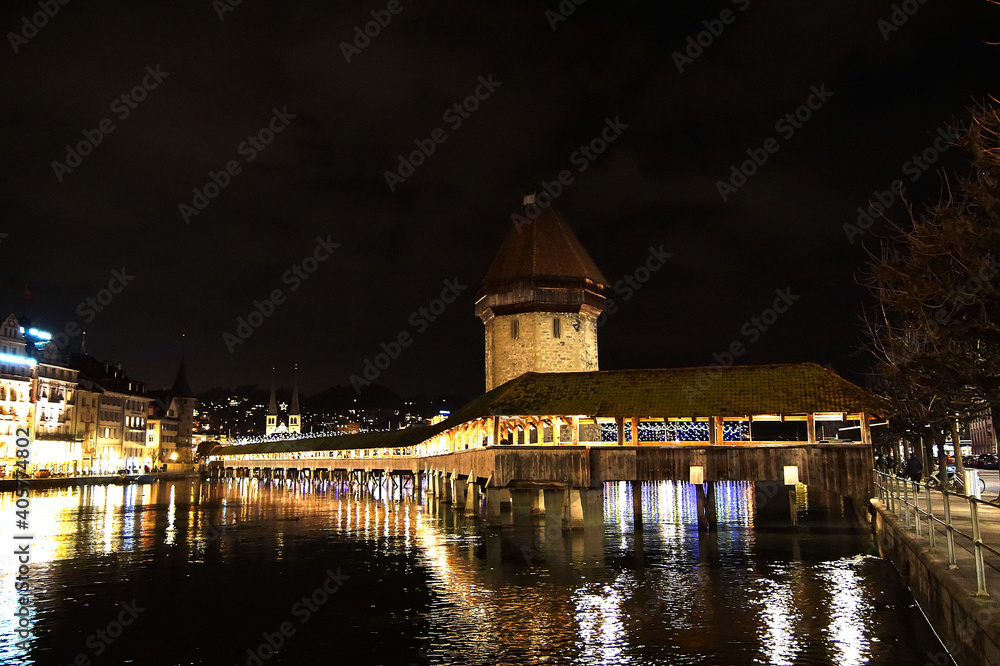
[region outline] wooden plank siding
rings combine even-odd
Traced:
[[[798,466],[801,483],[853,498],[866,499],[872,492],[872,448],[863,444],[821,444],[776,444],[633,446],[546,446],[542,445],[498,446],[425,457],[275,460],[230,459],[225,461],[225,467],[271,467],[346,470],[365,469],[399,471],[429,470],[454,472],[463,477],[473,470],[479,482],[493,476],[491,485],[498,488],[537,487],[598,487],[608,481],[688,481],[690,466],[703,466],[705,481],[782,481],[784,466]]]

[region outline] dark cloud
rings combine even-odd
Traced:
[[[16,55],[10,50],[0,64],[9,98],[0,111],[7,188],[0,302],[19,315],[24,282],[36,292],[28,311],[38,324],[56,332],[79,317],[76,305],[106,285],[112,270],[127,267],[137,279],[88,325],[90,350],[157,386],[172,379],[181,330],[186,330],[190,377],[196,388],[269,381],[271,365],[288,369],[297,361],[305,391],[342,383],[402,330],[412,330],[409,315],[439,294],[446,279],[456,278],[469,288],[380,378],[401,393],[476,393],[482,385],[482,325],[472,314],[474,292],[527,185],[568,168],[574,150],[598,135],[606,119],[619,117],[629,128],[556,202],[611,281],[630,273],[660,244],[675,256],[600,329],[603,367],[704,364],[739,336],[742,323],[768,306],[776,289],[792,286],[801,300],[740,359],[747,362],[814,360],[857,374],[865,360],[853,355],[863,294],[853,280],[864,251],[848,243],[841,227],[875,190],[887,188],[911,154],[931,144],[935,130],[996,89],[1000,49],[984,43],[1000,36],[1000,10],[980,0],[928,3],[886,41],[875,23],[892,12],[892,3],[751,2],[696,60],[679,73],[673,55],[733,2],[584,3],[552,32],[544,12],[556,2],[411,2],[348,64],[340,46],[385,3],[243,2],[220,21],[211,1],[184,4],[68,3]],[[724,203],[715,184],[775,132],[775,123],[824,83],[835,95]],[[251,337],[230,355],[221,337],[276,287],[289,296]],[[390,193],[383,173],[440,126],[448,137],[412,176]],[[116,128],[60,184],[50,165],[107,116]],[[177,208],[235,158],[243,170],[187,225]],[[329,235],[340,246],[294,293],[281,276]],[[441,115],[490,75],[502,83],[459,128],[452,129]],[[170,74],[123,120],[109,105],[157,65]],[[297,117],[249,164],[239,145],[285,107]],[[36,3],[5,4],[0,25],[14,31]],[[936,179],[928,173],[910,188],[914,202],[936,195]],[[957,154],[940,163],[961,168]]]

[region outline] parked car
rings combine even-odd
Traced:
[[[50,475],[50,470],[46,469],[39,469],[34,473],[35,478],[48,478]]]
[[[978,466],[982,469],[993,470],[998,470],[998,457],[994,454],[986,454],[980,461]]]

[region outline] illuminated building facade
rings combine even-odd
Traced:
[[[14,442],[18,428],[26,428],[32,441],[30,471],[46,469],[53,473],[72,473],[80,471],[83,458],[82,440],[79,436],[76,403],[78,371],[63,364],[50,334],[30,326],[26,320],[22,323],[11,313],[0,328],[0,434],[3,443],[0,447],[0,465],[6,469],[14,465]]]
[[[177,446],[177,438],[179,419],[172,415],[172,410],[165,410],[156,402],[151,402],[148,407],[148,413],[146,433],[146,443],[144,457],[144,465],[154,466],[174,462],[178,459]]]
[[[37,362],[35,375],[34,404],[34,417],[31,431],[35,441],[33,458],[47,467],[51,472],[72,474],[81,471],[83,452],[82,440],[77,437],[75,395],[78,382],[78,371],[58,364],[51,358]],[[44,350],[54,352],[55,345],[48,345]]]
[[[80,398],[87,398],[88,406],[92,406],[92,412],[88,409],[84,417],[93,421],[82,421],[81,436],[90,440],[89,423],[93,423],[92,450],[87,467],[90,471],[103,474],[112,473],[121,468],[136,470],[141,469],[144,463],[146,448],[146,427],[147,409],[150,399],[146,394],[145,385],[129,377],[120,366],[102,363],[93,357],[82,353],[71,353],[70,366],[80,372]],[[90,447],[85,444],[83,448],[86,453]]]
[[[75,438],[81,444],[81,469],[88,471],[93,468],[95,462],[98,407],[100,395],[100,388],[88,378],[83,376],[78,376],[78,381],[75,393],[75,412],[74,425]]]
[[[183,356],[173,387],[160,397],[147,392],[144,384],[127,376],[120,366],[103,363],[81,351],[68,353],[68,363],[48,333],[37,329],[11,314],[0,324],[0,471],[10,473],[15,462],[17,428],[28,428],[32,442],[30,472],[48,470],[50,474],[111,473],[123,468],[139,471],[158,462],[189,462],[192,458],[192,438],[196,401],[188,384]],[[154,396],[163,409],[153,409]]]
[[[6,469],[11,467],[16,463],[15,444],[17,429],[30,427],[33,417],[32,387],[36,362],[27,352],[28,343],[16,318],[11,313],[0,326],[0,464]]]

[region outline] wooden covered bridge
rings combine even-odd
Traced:
[[[598,519],[604,482],[677,480],[697,483],[710,501],[715,480],[766,482],[777,488],[797,482],[864,501],[872,494],[870,421],[885,408],[878,398],[819,365],[807,364],[552,373],[526,373],[480,396],[440,423],[394,431],[264,442],[215,449],[209,461],[214,476],[237,476],[330,478],[337,474],[409,476],[448,502],[458,503],[489,521],[498,519],[501,501],[512,501],[514,511],[561,512],[569,526]],[[709,500],[706,521],[713,522]]]

